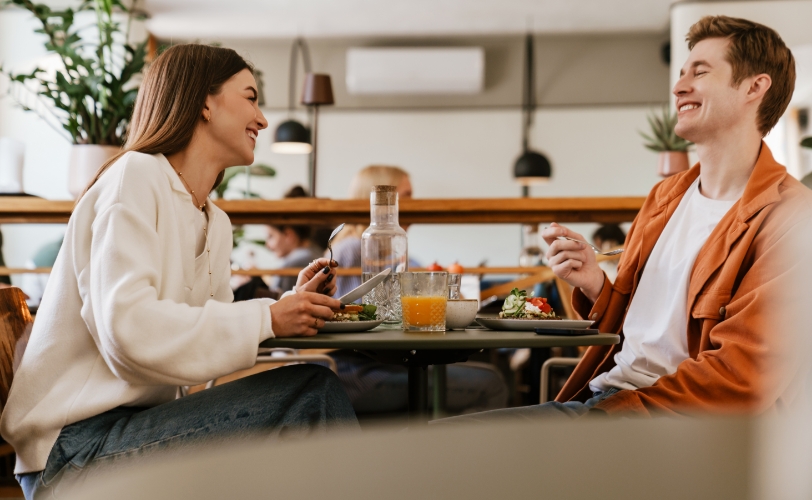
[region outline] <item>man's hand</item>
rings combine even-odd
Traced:
[[[338,300],[319,293],[300,291],[295,294],[288,295],[270,306],[273,333],[277,337],[308,336],[314,336],[319,328],[323,327],[324,323],[333,317],[332,307],[338,310],[341,306]]]
[[[312,262],[299,273],[295,289],[297,293],[304,291],[319,293],[331,296],[335,293],[336,289],[335,276],[335,268],[339,267],[336,261],[329,262],[327,258],[319,258]]]
[[[549,227],[542,231],[542,236],[549,247],[546,257],[551,268],[556,275],[574,287],[579,287],[587,297],[594,303],[601,293],[604,282],[604,274],[598,265],[594,251],[585,243],[568,240],[558,240],[559,235],[585,241],[583,236],[553,222]]]

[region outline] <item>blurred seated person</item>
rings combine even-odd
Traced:
[[[620,246],[625,243],[626,235],[619,225],[615,224],[604,224],[594,232],[592,238],[594,245],[603,252],[607,252]],[[603,270],[610,281],[613,283],[617,275],[617,268],[619,259],[607,260],[598,263],[598,266]]]
[[[302,225],[269,225],[265,246],[281,259],[279,268],[294,268],[301,269],[320,257],[323,250],[311,243],[311,227]],[[269,286],[259,277],[255,276],[243,283],[234,291],[235,301],[239,301],[265,297],[277,298],[287,291],[292,290],[296,283],[297,276],[272,276]],[[309,197],[305,189],[297,185],[292,188],[285,194],[283,198],[292,198]]]
[[[376,185],[387,185],[396,186],[399,200],[412,198],[412,187],[408,173],[402,169],[394,166],[373,165],[360,170],[354,177],[350,185],[349,194],[349,199],[369,200],[372,188]],[[361,236],[368,225],[348,225],[333,241],[332,246],[334,259],[342,268],[361,268]],[[361,275],[357,276],[341,276],[337,278],[337,297],[341,297],[361,284]],[[408,225],[403,225],[404,230],[408,230]]]
[[[339,378],[348,394],[355,410],[360,414],[375,414],[406,411],[408,407],[408,376],[406,367],[379,363],[364,355],[350,350],[339,350],[330,354],[337,361]],[[458,363],[447,366],[447,397],[446,410],[452,413],[460,413],[506,407],[509,390],[500,372],[492,365],[485,363]],[[412,187],[408,173],[399,167],[375,165],[360,170],[351,181],[350,199],[368,199],[374,185],[395,185],[400,199],[412,198]],[[367,226],[359,225],[346,227],[335,239],[332,244],[334,259],[343,268],[361,267],[361,235]],[[337,297],[342,296],[361,284],[361,276],[343,276],[337,278]]]

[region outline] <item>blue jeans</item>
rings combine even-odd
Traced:
[[[143,457],[153,457],[155,453],[168,454],[190,446],[229,443],[242,439],[266,439],[270,441],[292,437],[320,434],[330,431],[359,429],[353,409],[338,379],[329,369],[315,365],[296,365],[267,371],[150,408],[120,407],[64,427],[50,453],[45,470],[17,476],[27,500],[57,494],[61,489],[58,485],[69,486],[97,469],[125,465]]]
[[[567,417],[573,419],[583,416],[597,404],[620,391],[615,388],[611,388],[606,391],[594,393],[593,397],[585,402],[572,401],[563,403],[553,401],[537,405],[522,407],[495,410],[453,417],[432,421],[432,424],[443,423],[477,423],[501,421],[508,419],[530,420],[541,418],[555,418]]]

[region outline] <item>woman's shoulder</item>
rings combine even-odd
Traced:
[[[93,218],[98,214],[116,206],[124,206],[133,211],[141,213],[148,219],[154,218],[160,200],[166,198],[171,190],[166,168],[172,168],[161,164],[167,160],[160,154],[153,155],[131,151],[124,154],[110,165],[76,205],[73,213],[88,214]]]
[[[129,198],[137,201],[146,194],[164,190],[168,188],[166,168],[164,164],[167,160],[160,154],[147,154],[134,151],[129,151],[124,154],[111,165],[106,170],[88,192],[91,197],[95,194],[101,197],[103,192],[119,201],[123,201]]]

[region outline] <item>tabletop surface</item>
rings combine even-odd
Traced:
[[[311,348],[394,349],[460,349],[553,347],[603,345],[619,344],[619,336],[614,334],[599,334],[576,336],[550,335],[539,335],[532,331],[499,331],[483,329],[456,330],[437,333],[407,333],[401,330],[385,329],[379,327],[368,332],[333,334],[321,333],[311,337],[275,338],[264,341],[260,346],[268,348],[280,347],[306,349]]]

